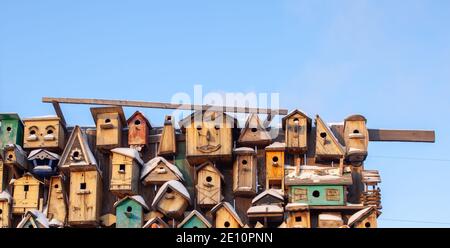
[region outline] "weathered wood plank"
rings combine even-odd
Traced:
[[[369,141],[382,141],[415,142],[426,142],[435,143],[435,131],[419,130],[396,130],[374,129],[369,129]]]

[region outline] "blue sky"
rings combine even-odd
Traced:
[[[193,94],[193,85],[200,84],[205,92],[279,93],[282,108],[301,108],[311,115],[319,114],[328,122],[342,121],[348,114],[357,113],[365,115],[371,128],[415,129],[436,129],[437,139],[436,144],[406,143],[370,143],[366,169],[379,169],[382,177],[383,213],[378,222],[382,227],[450,227],[450,190],[448,184],[450,173],[450,163],[448,159],[450,111],[450,2],[445,0],[419,1],[415,0],[395,1],[372,0],[334,1],[130,1],[4,1],[0,2],[0,112],[17,112],[23,117],[53,114],[51,106],[40,102],[42,96],[83,97],[159,101],[168,102],[177,91]],[[69,125],[94,125],[87,106],[64,106]],[[166,110],[144,110],[154,124],[161,124]],[[388,158],[388,157],[424,158],[424,160]],[[134,109],[126,109],[129,116]]]

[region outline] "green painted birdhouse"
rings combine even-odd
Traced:
[[[13,113],[4,113],[0,115],[0,149],[3,149],[6,145],[10,144],[14,144],[18,145],[23,146],[23,133],[24,127],[22,122],[17,114]]]
[[[138,195],[133,196],[127,196],[120,200],[115,203],[114,206],[116,210],[116,228],[142,228],[144,221],[144,211],[149,211],[149,208],[142,197]]]

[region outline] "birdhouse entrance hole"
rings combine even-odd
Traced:
[[[277,156],[274,156],[272,159],[273,162],[276,163],[277,163],[279,159],[278,158]]]
[[[24,185],[24,191],[27,192],[29,191],[29,185]]]
[[[372,227],[371,226],[370,222],[366,222],[365,225],[366,228]]]
[[[80,183],[80,188],[81,190],[85,190],[86,188],[86,183]]]
[[[254,133],[257,132],[257,128],[252,128],[251,131],[252,132]]]
[[[296,216],[295,219],[296,222],[301,222],[302,221],[302,217],[300,216]]]
[[[128,206],[126,210],[128,212],[132,212],[132,207],[130,206]]]
[[[242,160],[242,164],[245,165],[247,165],[248,161],[247,163],[247,160]]]
[[[6,130],[9,132],[11,132],[12,128],[11,127],[7,127]]]
[[[211,182],[212,181],[212,177],[211,176],[207,176],[206,179],[207,182]]]
[[[140,120],[135,120],[134,124],[136,125],[140,125],[141,124]]]
[[[13,159],[13,155],[11,154],[9,154],[8,157],[10,160]]]
[[[318,197],[320,196],[320,192],[316,190],[314,191],[313,191],[312,195],[317,198]]]
[[[224,227],[230,227],[230,222],[226,221],[224,223]]]
[[[359,134],[360,133],[359,130],[356,129],[352,132],[355,134]]]
[[[111,121],[109,118],[107,119],[105,119],[105,123],[110,123]]]
[[[120,164],[119,167],[119,171],[124,172],[125,172],[125,164]]]
[[[54,186],[55,189],[58,189],[59,187],[58,183],[57,185],[56,183]]]
[[[326,132],[321,132],[320,135],[321,138],[326,138],[327,136]]]
[[[3,210],[1,208],[0,210],[0,214],[2,214]]]

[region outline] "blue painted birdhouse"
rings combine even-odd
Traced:
[[[115,203],[114,206],[116,210],[116,228],[142,228],[144,221],[144,211],[149,211],[149,208],[142,197],[138,195],[133,196],[127,196],[120,200]]]

